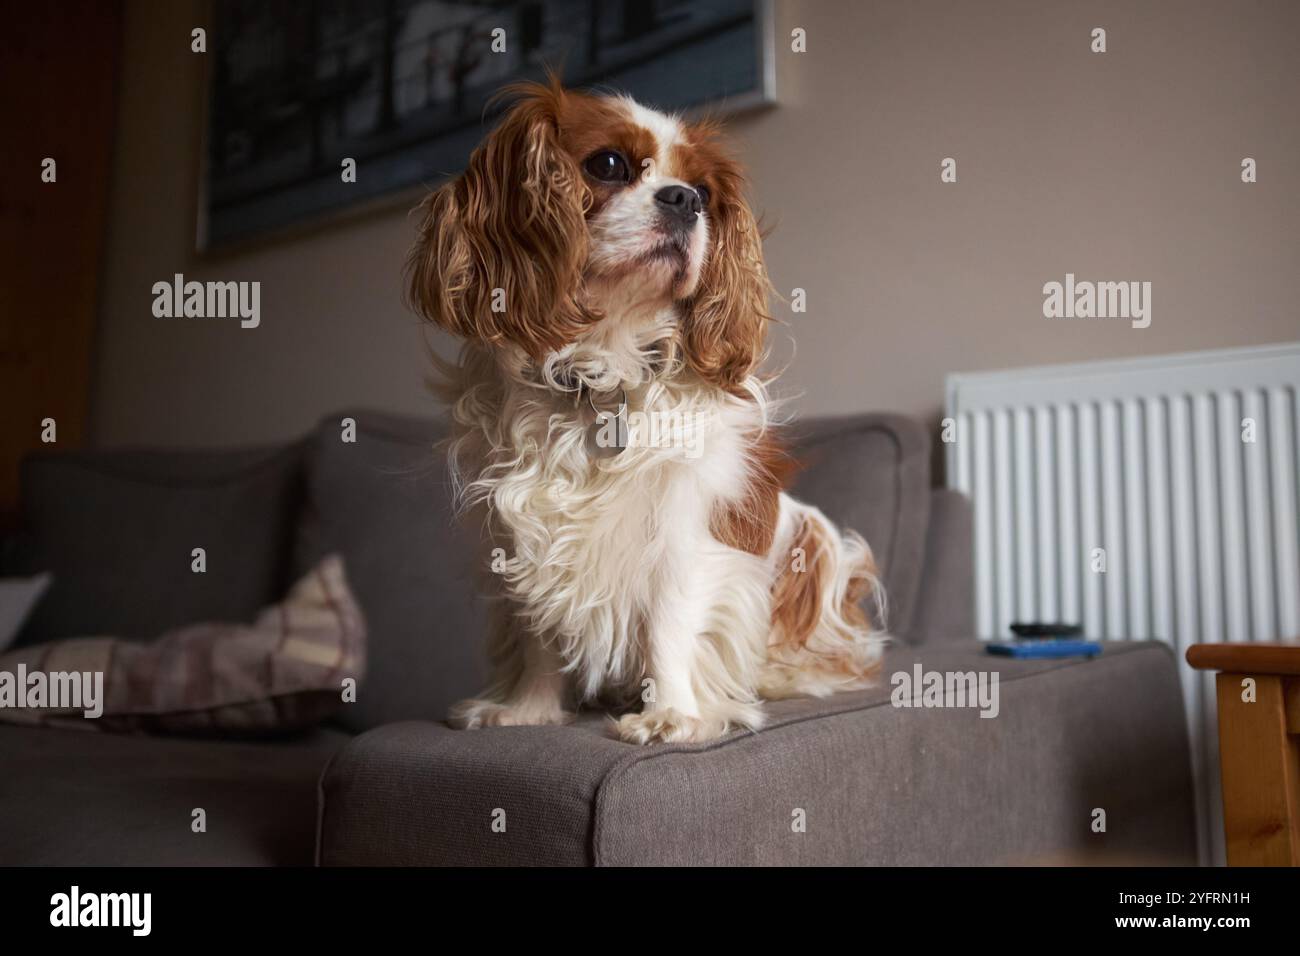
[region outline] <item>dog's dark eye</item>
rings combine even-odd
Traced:
[[[628,183],[631,178],[630,170],[627,162],[622,155],[614,151],[604,150],[591,155],[584,163],[585,170],[594,178],[601,182],[614,183]]]
[[[708,208],[711,197],[711,192],[705,184],[700,184],[693,187],[698,196],[702,207]]]

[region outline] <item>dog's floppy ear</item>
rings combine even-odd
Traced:
[[[550,86],[528,83],[506,91],[518,99],[486,141],[474,151],[463,174],[431,194],[422,205],[420,234],[407,260],[408,300],[415,312],[458,335],[495,345],[513,341],[535,360],[560,348],[593,319],[576,301],[587,253],[585,213],[592,199],[575,162],[558,144],[558,118],[565,94],[555,82]]]
[[[743,384],[764,359],[770,285],[764,265],[760,229],[744,197],[745,180],[738,163],[727,154],[719,142],[716,127],[701,125],[692,130],[692,139],[712,156],[710,183],[715,195],[709,211],[710,246],[697,289],[688,302],[682,325],[682,340],[686,362],[703,378],[727,390],[741,393]]]

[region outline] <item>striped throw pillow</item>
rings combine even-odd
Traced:
[[[350,699],[364,675],[366,634],[363,616],[348,587],[342,558],[331,554],[302,578],[283,601],[263,610],[252,625],[203,623],[175,629],[146,644],[105,637],[77,638],[24,647],[0,656],[0,721],[112,731],[190,734],[263,734],[309,727],[334,714]]]

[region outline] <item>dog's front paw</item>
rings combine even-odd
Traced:
[[[468,699],[453,705],[448,718],[450,724],[457,729],[476,729],[484,727],[534,726],[566,723],[574,718],[572,714],[559,708],[525,706],[482,699]]]
[[[640,745],[653,743],[702,742],[714,739],[724,734],[728,728],[726,722],[692,717],[670,708],[665,708],[646,712],[625,715],[616,721],[618,735],[623,741]]]

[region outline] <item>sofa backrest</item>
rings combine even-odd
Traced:
[[[851,416],[809,419],[791,426],[788,433],[794,455],[802,466],[790,490],[794,496],[820,508],[840,527],[854,529],[866,539],[882,572],[887,592],[889,631],[897,637],[906,638],[912,630],[923,572],[930,501],[930,438],[923,425],[915,419],[889,413],[871,413]]]
[[[351,587],[365,615],[368,629],[367,675],[354,705],[343,709],[342,722],[356,732],[401,718],[444,719],[450,703],[481,690],[487,673],[485,654],[486,601],[476,592],[474,568],[478,553],[475,538],[454,519],[446,459],[433,448],[444,432],[440,421],[353,410],[325,418],[309,438],[306,454],[306,500],[294,551],[294,568],[305,571],[327,552],[342,553]],[[355,421],[355,441],[344,442],[344,419]]]
[[[305,570],[327,551],[342,552],[352,586],[367,616],[370,635],[368,675],[356,705],[345,711],[345,722],[356,731],[402,718],[442,719],[451,703],[481,690],[486,677],[485,654],[486,602],[476,594],[474,564],[479,554],[474,533],[454,521],[445,455],[432,449],[443,430],[436,421],[354,410],[326,417],[309,441],[306,456],[306,507],[295,554],[295,568]],[[929,440],[921,424],[902,416],[872,414],[836,419],[815,419],[791,430],[795,457],[804,465],[791,491],[821,508],[832,520],[859,531],[870,542],[886,579],[892,633],[906,635],[913,617],[922,570],[929,499]],[[343,442],[343,419],[355,421],[355,442]]]
[[[294,579],[331,551],[343,554],[349,581],[368,621],[368,673],[355,704],[343,710],[343,723],[355,732],[399,719],[443,719],[451,702],[482,690],[486,678],[485,645],[487,605],[476,589],[477,535],[454,520],[445,455],[434,447],[444,429],[438,420],[356,411],[327,416],[306,439],[281,448],[212,452],[120,452],[41,455],[24,465],[23,502],[28,529],[11,572],[54,571],[54,584],[20,638],[21,643],[99,633],[150,639],[166,629],[203,620],[252,620],[258,609],[280,599]],[[833,419],[812,419],[789,428],[793,454],[802,466],[791,491],[841,525],[859,531],[872,546],[886,581],[891,632],[906,639],[913,626],[925,555],[930,496],[928,435],[919,423],[901,416],[872,414]],[[189,555],[194,547],[206,548],[208,571],[193,575]],[[345,432],[344,418],[355,422],[355,431]]]
[[[15,641],[19,646],[63,638],[102,635],[149,641],[168,629],[204,621],[250,621],[261,608],[282,598],[287,588],[292,533],[301,506],[301,444],[215,451],[137,450],[39,453],[24,460],[21,473],[21,530],[6,542],[3,574],[12,575],[53,571],[53,581]],[[193,551],[201,547],[206,571],[195,573]]]

